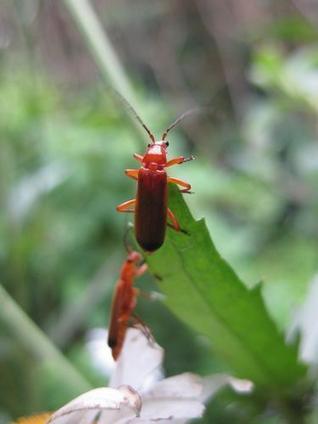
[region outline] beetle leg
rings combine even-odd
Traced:
[[[139,154],[135,153],[134,152],[133,156],[135,159],[141,163],[142,163],[143,159],[143,156]]]
[[[151,300],[151,295],[150,293],[145,291],[139,290],[138,296],[148,300]]]
[[[179,231],[184,234],[189,235],[189,232],[188,231],[181,228],[180,229]],[[168,227],[174,229],[172,230],[176,230],[172,223],[167,222],[167,225]],[[155,278],[159,279],[157,280],[162,280],[162,277],[158,276],[160,275],[153,274]]]
[[[194,160],[194,156],[191,155],[190,157],[186,158],[182,156],[180,156],[170,160],[166,163],[165,167],[169,167],[174,165],[181,164],[188,161]]]
[[[150,343],[154,344],[155,343],[154,338],[150,330],[143,321],[140,317],[133,313],[132,312],[130,320],[131,318],[132,327],[140,329],[141,331]]]
[[[149,300],[150,298],[150,292],[147,292],[135,287],[134,288],[135,296],[138,297],[143,297],[145,299]]]
[[[168,183],[174,183],[181,186],[185,188],[182,190],[180,191],[183,193],[192,193],[190,192],[191,188],[191,185],[188,183],[178,178],[170,177],[168,177]]]
[[[170,209],[168,207],[167,212],[168,216],[170,219],[172,224],[172,228],[177,231],[180,231],[180,226],[176,218]]]
[[[136,199],[132,199],[132,200],[127,201],[117,206],[116,209],[119,212],[125,212],[127,213],[136,211],[134,209],[134,208],[136,201]],[[132,210],[131,208],[132,206]]]
[[[148,267],[146,263],[145,263],[141,265],[136,272],[136,277],[140,277],[142,275],[147,271]]]
[[[126,169],[125,171],[125,175],[133,179],[138,180],[138,177],[139,169]]]

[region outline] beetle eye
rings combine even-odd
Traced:
[[[150,143],[146,146],[149,148],[150,148],[151,144]]]
[[[167,148],[169,146],[169,142],[167,141],[165,143]]]

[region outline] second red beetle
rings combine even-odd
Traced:
[[[151,140],[144,155],[134,154],[134,158],[138,160],[141,164],[140,169],[126,169],[125,174],[129,177],[138,181],[137,192],[136,198],[125,202],[116,207],[118,212],[131,212],[135,213],[135,234],[137,241],[142,248],[146,251],[152,252],[160,248],[163,243],[165,238],[166,226],[168,225],[177,231],[180,231],[180,226],[177,219],[168,207],[168,196],[167,183],[174,183],[182,187],[182,192],[189,193],[191,189],[191,185],[183,180],[168,176],[166,172],[165,168],[195,159],[192,156],[188,158],[180,156],[167,161],[167,149],[170,144],[166,140],[169,131],[175,127],[184,117],[193,111],[188,111],[181,116],[166,129],[160,140],[156,140],[154,136],[146,126],[133,108],[128,104],[138,120],[147,132]]]
[[[142,259],[141,254],[135,251],[130,251],[122,267],[120,273],[120,277],[116,285],[113,298],[109,328],[108,344],[111,349],[114,360],[116,360],[121,352],[129,322],[141,324],[141,320],[132,315],[137,302],[138,289],[133,286],[135,279],[145,273],[147,269],[147,264],[141,264]],[[143,326],[146,333],[146,327]]]

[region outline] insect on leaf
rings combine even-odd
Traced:
[[[162,248],[154,254],[146,257],[151,272],[161,277],[159,286],[166,296],[166,304],[179,318],[210,340],[213,351],[223,360],[238,377],[252,380],[256,385],[270,388],[272,390],[287,390],[304,376],[306,367],[298,362],[296,346],[287,345],[267,311],[262,297],[260,285],[251,290],[246,287],[225,260],[220,256],[212,242],[205,223],[203,219],[196,221],[191,215],[179,191],[175,186],[170,186],[169,205],[180,222],[181,226],[188,234],[178,233],[169,229],[167,238]]]

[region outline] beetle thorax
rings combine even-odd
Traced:
[[[166,153],[167,147],[167,143],[164,141],[160,140],[148,145],[148,147],[146,153],[143,158],[143,164],[145,168],[156,170],[157,169],[163,169],[167,162],[167,157]]]

